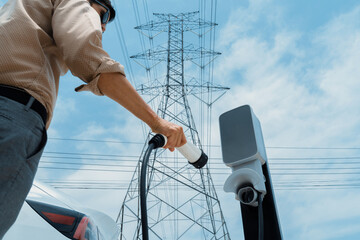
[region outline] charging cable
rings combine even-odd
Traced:
[[[147,167],[151,153],[154,149],[165,146],[167,142],[166,136],[160,134],[156,134],[149,142],[149,145],[146,151],[144,156],[143,161],[141,168],[140,181],[140,198],[141,216],[142,232],[143,240],[149,240],[148,227],[147,207],[146,200],[147,190],[146,185]],[[186,144],[176,149],[188,160],[188,162],[196,168],[200,169],[207,163],[208,159],[207,155],[201,150],[191,143],[187,142]]]

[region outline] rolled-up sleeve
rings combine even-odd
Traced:
[[[102,47],[102,33],[100,19],[98,14],[90,5],[88,1],[84,0],[55,0],[54,11],[52,21],[53,36],[57,46],[63,55],[64,60],[70,70],[74,76],[78,77],[86,83],[76,88],[76,91],[90,91],[97,95],[103,95],[99,89],[97,83],[101,73],[118,72],[125,75],[123,66],[119,63],[111,59],[107,53]]]

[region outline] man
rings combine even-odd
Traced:
[[[73,75],[78,77],[86,83],[78,87],[75,91],[90,91],[97,95],[105,95],[123,106],[148,125],[154,132],[161,133],[168,137],[168,142],[165,147],[171,150],[186,143],[185,137],[181,127],[158,117],[154,111],[144,102],[126,78],[123,66],[113,60],[109,56],[102,48],[102,34],[106,29],[106,24],[115,18],[115,12],[109,0],[9,0],[0,10],[0,164],[0,240],[15,221],[22,205],[31,187],[41,154],[46,142],[46,131],[51,121],[58,90],[60,76],[66,73],[69,68]]]

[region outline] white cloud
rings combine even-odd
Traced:
[[[71,118],[71,114],[75,112],[77,108],[75,100],[71,98],[64,98],[60,96],[59,96],[57,100],[56,107],[55,107],[53,119],[52,124],[53,125],[57,123],[59,123],[67,121],[70,116]]]
[[[334,191],[311,191],[310,194],[305,192],[292,192],[289,193],[288,204],[292,206],[290,218],[288,220],[284,225],[290,228],[291,230],[296,231],[300,234],[299,239],[338,239],[341,237],[351,236],[353,234],[358,233],[360,223],[356,222],[360,213],[359,209],[354,207],[352,204],[347,204],[354,200],[359,199],[360,195],[352,191],[344,191],[340,194]],[[305,193],[306,197],[302,196]],[[298,200],[299,197],[301,201]]]
[[[358,111],[357,90],[360,84],[358,80],[360,71],[356,64],[359,60],[360,56],[355,54],[348,54],[359,52],[360,45],[356,44],[359,40],[359,32],[356,28],[351,31],[347,29],[349,25],[343,24],[345,31],[342,31],[341,24],[337,22],[344,19],[353,18],[357,15],[353,13],[346,17],[341,17],[319,32],[310,48],[300,48],[301,34],[279,29],[272,40],[263,39],[253,35],[241,37],[244,33],[235,31],[230,34],[237,33],[240,37],[230,44],[225,46],[222,58],[218,63],[216,75],[218,79],[231,79],[232,88],[222,102],[233,103],[229,108],[248,103],[252,105],[255,111],[262,119],[263,125],[271,125],[271,138],[277,133],[284,134],[288,138],[287,142],[297,145],[313,143],[323,146],[325,142],[339,144],[335,138],[345,129],[350,121],[351,129],[357,125]],[[312,56],[312,47],[332,48],[333,52],[324,51],[315,59],[308,59],[307,56]],[[314,131],[322,133],[323,137],[313,136]],[[306,61],[317,64],[309,68]],[[227,38],[225,30],[223,37]],[[294,133],[293,137],[288,133]],[[340,32],[341,38],[337,37]],[[324,65],[322,63],[333,63]],[[347,121],[346,125],[341,123]],[[311,86],[307,82],[312,82]]]
[[[271,0],[252,0],[248,2],[248,7],[241,7],[237,9],[233,9],[226,25],[222,27],[219,42],[220,47],[224,45],[230,44],[237,41],[241,37],[245,36],[251,31],[256,30],[255,26],[259,21],[261,17],[266,18],[267,22],[275,26],[281,24],[280,20],[282,13],[282,9],[274,4],[273,4]],[[271,14],[268,12],[271,11]]]
[[[218,115],[226,111],[245,104],[251,104],[262,125],[266,146],[315,146],[352,147],[360,145],[360,139],[357,133],[360,131],[360,104],[358,93],[360,86],[360,71],[357,65],[360,60],[360,24],[359,17],[360,7],[333,19],[323,27],[310,33],[294,29],[280,23],[285,21],[280,11],[271,24],[267,23],[268,16],[260,16],[268,9],[269,4],[257,5],[258,1],[250,1],[249,7],[236,10],[225,27],[220,32],[220,44],[223,54],[217,62],[215,79],[231,86],[229,93],[215,105],[214,114]],[[291,221],[282,221],[284,237],[294,239],[329,239],[336,236],[358,233],[358,222],[350,223],[346,230],[340,229],[342,221],[354,219],[360,215],[359,211],[351,211],[360,197],[356,195],[348,195],[346,190],[338,190],[333,194],[325,190],[320,192],[315,194],[318,198],[317,202],[312,201],[313,191],[303,191],[296,193],[297,199],[292,199],[292,192],[278,191],[278,205],[282,219]],[[280,176],[276,175],[272,181],[290,181],[313,180],[325,176]],[[334,152],[298,152],[299,156],[331,156]],[[261,21],[271,31],[268,36],[258,34],[255,29]],[[289,157],[290,151],[277,151],[275,156],[268,153],[269,157]],[[349,178],[347,175],[337,176],[340,181]],[[344,153],[348,156],[352,154],[344,151],[338,153],[340,157]],[[331,196],[341,195],[337,198],[327,199]],[[312,39],[305,43],[305,39]]]

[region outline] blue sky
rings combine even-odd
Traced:
[[[360,235],[360,209],[357,205],[360,198],[360,134],[360,102],[358,91],[360,87],[360,67],[360,2],[349,0],[288,1],[282,0],[217,1],[216,50],[223,53],[214,63],[214,82],[232,89],[213,106],[212,145],[220,145],[219,132],[217,120],[221,113],[245,104],[250,104],[261,122],[274,185],[277,204],[284,239],[358,239]],[[125,184],[132,175],[133,168],[125,168],[130,171],[121,173],[48,169],[43,167],[63,167],[59,164],[45,162],[66,160],[52,158],[65,155],[53,153],[68,153],[110,155],[139,155],[148,129],[121,107],[104,97],[98,97],[88,93],[75,93],[74,88],[83,83],[69,73],[61,79],[59,95],[53,121],[49,130],[49,141],[36,178],[55,181],[96,180],[121,181]],[[63,190],[88,206],[104,211],[114,218],[121,205],[125,190]],[[224,193],[221,186],[228,175],[220,174],[213,177],[232,239],[242,235],[240,209],[232,194]],[[141,52],[139,34],[133,29],[136,25],[132,1],[116,1],[117,11],[124,33],[129,55]],[[199,1],[154,0],[150,1],[139,1],[141,23],[145,23],[142,3],[147,2],[148,12],[175,13],[199,10]],[[127,69],[113,22],[104,35],[104,47],[113,58],[123,63]],[[138,86],[146,79],[146,74],[136,63],[131,62],[134,78],[130,80]],[[217,147],[210,150],[214,161],[220,161],[221,153]],[[89,163],[85,155],[80,155],[80,160],[68,160],[80,163]],[[76,139],[99,140],[108,142],[76,141],[62,139]],[[205,17],[209,19],[209,7],[212,1],[204,1],[208,8]],[[89,168],[89,165],[73,165],[74,168]],[[305,172],[319,174],[297,174]],[[300,170],[309,167],[313,170]],[[324,184],[328,187],[315,187]],[[125,144],[124,141],[137,143]],[[295,187],[306,184],[303,188]],[[284,147],[301,147],[296,149]]]

